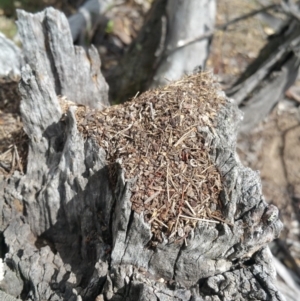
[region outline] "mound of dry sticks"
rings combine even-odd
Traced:
[[[209,147],[205,144],[205,140],[201,133],[201,127],[207,126],[213,129],[216,125],[215,118],[225,98],[218,95],[218,90],[212,76],[208,73],[202,73],[188,76],[161,89],[149,91],[134,99],[124,104],[110,107],[102,111],[91,110],[86,107],[78,107],[76,115],[79,129],[85,137],[93,137],[106,152],[112,175],[114,166],[117,159],[122,162],[121,166],[125,171],[125,179],[136,178],[136,183],[132,191],[132,209],[139,213],[143,212],[145,218],[151,225],[154,244],[162,240],[164,234],[170,241],[183,240],[198,222],[223,222],[219,197],[222,186],[220,175],[209,157]]]

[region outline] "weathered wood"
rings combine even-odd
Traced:
[[[110,89],[110,100],[115,103],[123,102],[134,96],[137,92],[141,92],[145,91],[152,81],[159,59],[156,52],[160,47],[161,38],[163,34],[162,32],[165,25],[163,19],[165,17],[167,0],[156,0],[152,5],[146,21],[135,40],[133,41],[117,66],[108,74],[107,79]]]
[[[226,223],[215,224],[199,222],[186,239],[187,243],[169,244],[167,238],[153,249],[147,247],[151,237],[150,225],[145,222],[143,215],[132,211],[130,202],[132,181],[124,180],[124,171],[119,167],[117,171],[117,183],[113,192],[110,184],[105,152],[92,137],[84,140],[77,127],[74,105],[63,113],[57,94],[67,95],[73,103],[86,104],[102,108],[101,104],[107,105],[107,90],[92,91],[95,98],[87,99],[91,92],[84,88],[85,84],[95,88],[92,75],[86,70],[95,66],[85,65],[85,73],[80,77],[70,72],[80,70],[80,65],[89,63],[80,47],[74,51],[65,17],[49,7],[42,13],[33,15],[20,11],[19,26],[26,59],[29,64],[23,67],[20,91],[22,96],[21,111],[25,131],[29,138],[29,149],[27,169],[24,175],[17,171],[7,179],[1,176],[0,186],[0,229],[7,247],[4,262],[5,277],[0,283],[0,289],[10,296],[24,300],[96,300],[150,300],[284,300],[274,285],[275,275],[267,244],[279,235],[282,225],[278,218],[277,208],[266,203],[262,194],[259,174],[242,165],[235,152],[237,126],[241,119],[241,114],[228,98],[218,113],[216,129],[205,126],[198,128],[211,152],[211,159],[218,169],[223,179],[224,190],[221,197]],[[96,87],[107,87],[100,70],[96,70],[97,80]],[[95,53],[92,62],[101,62]],[[70,51],[68,59],[63,51]]]
[[[249,66],[234,85],[225,93],[234,99],[244,113],[244,120],[241,125],[240,132],[248,132],[268,115],[271,110],[283,96],[288,89],[296,80],[300,63],[298,56],[300,39],[300,25],[298,21],[289,19],[275,35],[271,37],[269,41],[261,51],[258,57]]]
[[[9,77],[12,79],[19,78],[21,74],[21,69],[22,57],[20,49],[11,41],[5,37],[1,32],[0,35],[0,78],[4,78]]]
[[[182,44],[187,40],[191,40],[196,37],[214,28],[216,9],[216,3],[214,0],[206,1],[193,0],[189,1],[168,1],[167,8],[167,21],[165,49],[163,49],[163,56],[154,77],[152,85],[157,86],[166,85],[168,81],[179,80],[183,75],[191,73],[196,67],[201,66],[204,70],[209,53],[210,39],[206,39],[176,50],[176,48]]]
[[[108,87],[100,71],[101,64],[97,50],[92,46],[87,53],[82,48],[74,46],[68,22],[65,16],[61,13],[53,9],[49,9],[33,16],[20,10],[18,13],[18,28],[22,39],[25,62],[30,65],[31,69],[42,71],[50,77],[51,82],[55,84],[55,90],[57,95],[63,95],[70,99],[76,99],[77,103],[97,108],[109,105],[107,95]],[[43,34],[46,30],[47,35]]]
[[[77,13],[73,15],[68,18],[69,23],[73,40],[73,41],[77,41],[80,45],[85,45],[85,42],[84,42],[87,30],[90,30],[96,26],[99,21],[99,17],[112,5],[114,4],[115,0],[90,0],[83,3],[83,5],[79,8]]]

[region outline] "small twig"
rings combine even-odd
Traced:
[[[116,136],[125,132],[130,129],[133,125],[134,124],[130,124],[128,127],[116,133],[112,138],[112,139],[116,137]]]
[[[171,239],[171,236],[175,235],[177,231],[177,228],[179,220],[179,216],[178,214],[175,225],[175,229],[174,231],[170,236]]]
[[[220,221],[231,226],[235,226],[233,224],[219,217],[212,215],[209,216]]]
[[[11,146],[7,149],[9,150],[7,150],[1,154],[0,155],[1,159],[3,157],[11,151],[11,148],[14,146]]]
[[[185,202],[190,210],[195,217],[196,215],[196,213],[195,212],[187,200]]]
[[[177,187],[176,187],[174,182],[173,181],[172,176],[170,176],[170,180],[176,192],[179,193]],[[171,206],[171,210],[174,214],[175,212],[175,208],[176,202],[173,201]],[[176,193],[174,193],[171,198],[172,199],[173,197]]]
[[[170,235],[168,239],[170,240],[176,233],[175,229]]]
[[[210,167],[214,167],[214,165],[211,165],[209,166],[202,171],[201,174],[202,174],[207,171]]]
[[[161,190],[160,190],[156,192],[145,200],[144,204],[147,204],[160,194]]]
[[[132,100],[136,99],[138,96],[140,92],[141,91],[138,91]]]
[[[298,5],[289,0],[285,0],[287,1],[281,1],[281,6],[283,10],[284,13],[291,16],[296,19],[296,20],[300,22],[300,13]]]
[[[197,213],[198,217],[199,216],[203,213],[201,212],[204,212],[204,208],[203,207],[201,208],[200,209]],[[197,207],[198,207],[198,206],[197,205]]]
[[[190,159],[190,165],[193,167],[197,167],[198,165],[196,160],[194,159]]]
[[[169,185],[168,181],[169,175],[169,164],[167,164],[167,176],[166,180],[167,190],[168,203],[170,204],[170,198]]]
[[[152,214],[151,219],[147,222],[151,224],[157,215],[157,211],[155,209],[154,212]]]
[[[162,16],[161,19],[161,38],[159,44],[155,53],[155,57],[160,57],[162,54],[164,50],[167,34],[167,29],[168,23],[167,25],[167,20],[166,16]]]
[[[193,128],[183,135],[174,145],[174,147],[176,147],[182,142],[186,139],[189,134],[195,131],[195,130],[194,126]]]
[[[189,219],[191,219],[201,221],[215,223],[219,224],[219,221],[215,221],[211,220],[203,219],[195,217],[190,217],[183,215],[179,214],[178,216],[182,218]]]
[[[170,147],[172,144],[172,140],[173,142],[172,137],[172,130],[171,128],[170,135],[168,140]]]
[[[153,186],[149,186],[150,189],[161,191],[168,191],[166,189],[158,188]],[[175,192],[177,191],[173,189],[169,189],[170,192]]]

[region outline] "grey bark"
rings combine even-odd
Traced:
[[[20,301],[20,299],[15,298],[9,295],[2,291],[0,291],[0,296],[1,300],[6,301]]]
[[[86,100],[90,92],[83,85],[95,86],[94,78],[86,71],[101,63],[96,53],[89,62],[81,48],[73,48],[71,36],[66,17],[49,7],[42,13],[34,15],[20,11],[18,23],[28,65],[23,67],[20,91],[22,96],[21,111],[25,131],[29,138],[29,149],[27,169],[24,175],[17,171],[9,178],[0,177],[0,231],[5,244],[4,278],[0,283],[0,289],[9,296],[26,300],[96,300],[157,300],[284,300],[274,284],[275,274],[267,243],[279,235],[282,225],[278,217],[278,209],[266,203],[262,194],[259,174],[242,165],[235,152],[237,127],[242,115],[228,98],[218,117],[218,125],[215,131],[206,126],[198,129],[205,138],[206,144],[211,147],[211,160],[216,164],[223,178],[224,189],[221,200],[224,207],[224,217],[233,225],[199,223],[187,238],[187,244],[168,244],[167,238],[154,250],[147,247],[151,237],[150,227],[145,221],[143,215],[132,212],[130,200],[133,181],[124,179],[124,171],[119,167],[117,184],[113,192],[109,184],[105,153],[92,138],[84,140],[77,128],[73,105],[64,115],[60,107],[57,94],[71,93],[69,99],[78,104],[88,104],[101,108],[107,104],[106,84],[98,69],[96,87],[103,87],[96,98]],[[84,76],[79,74],[82,69],[86,73],[83,81],[78,80]],[[81,93],[72,94],[71,87],[77,91],[81,88]],[[64,57],[63,51],[69,51],[69,57]]]

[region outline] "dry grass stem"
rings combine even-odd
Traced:
[[[220,221],[221,222],[225,223],[233,227],[234,225],[231,223],[219,217],[214,215],[210,215],[210,217]]]
[[[195,131],[195,128],[192,128],[192,129],[183,135],[174,145],[175,147],[177,146],[185,140],[189,134]]]
[[[192,219],[194,220],[207,222],[219,224],[219,222],[217,221],[205,219],[194,217],[192,217],[181,215],[178,216],[185,219]]]

